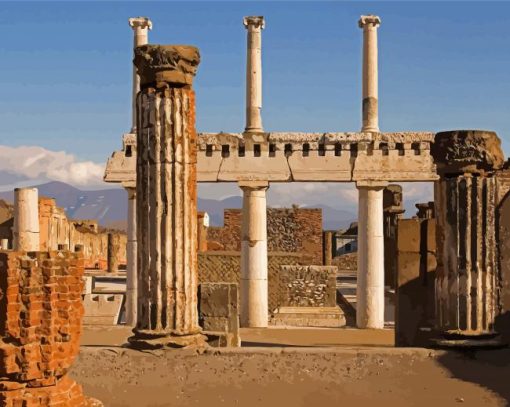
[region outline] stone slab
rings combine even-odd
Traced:
[[[337,327],[342,327],[346,325],[345,315],[339,307],[335,306],[336,307],[280,307],[274,315],[270,322],[273,326],[285,326],[308,327],[328,327],[332,328]]]

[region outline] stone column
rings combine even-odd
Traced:
[[[264,18],[261,16],[249,16],[243,18],[243,25],[248,29],[247,38],[247,55],[246,78],[246,126],[245,131],[250,132],[263,132],[261,116],[262,98],[262,72],[261,49],[261,32],[264,27]]]
[[[114,233],[110,232],[107,236],[107,267],[109,273],[117,273],[119,269],[119,262],[120,240],[120,236],[118,233]]]
[[[333,237],[335,232],[330,230],[323,232],[323,265],[328,266],[332,265],[333,251]]]
[[[356,320],[358,328],[367,328],[380,329],[384,328],[384,248],[383,225],[383,190],[387,183],[367,181],[358,181],[357,186],[359,193],[358,238],[358,262]]]
[[[397,225],[402,216],[405,211],[403,207],[403,199],[402,187],[397,184],[389,184],[383,191],[383,226],[384,242],[385,286],[396,287],[397,277]]]
[[[133,30],[134,35],[134,39],[133,44],[135,48],[142,45],[148,44],[148,31],[152,29],[152,23],[150,19],[146,17],[135,17],[128,20],[130,26]],[[132,98],[132,122],[131,133],[136,133],[136,98],[137,94],[140,90],[140,79],[137,73],[135,65],[133,68]]]
[[[495,132],[466,130],[437,133],[431,150],[441,179],[435,183],[435,210],[437,226],[436,233],[438,251],[437,256],[438,264],[436,276],[436,325],[446,339],[438,341],[442,344],[459,345],[469,345],[473,340],[478,347],[494,333],[494,326],[498,305],[498,272],[495,221],[496,205],[494,172],[503,166],[504,158],[499,139]]]
[[[0,244],[2,250],[8,250],[9,248],[9,243],[8,239],[1,239]]]
[[[137,308],[137,264],[136,260],[137,254],[137,236],[136,213],[136,188],[126,188],[128,195],[128,219],[127,242],[127,251],[126,255],[127,259],[126,280],[126,324],[132,326],[136,324]]]
[[[266,192],[269,186],[267,181],[238,182],[243,192],[242,227],[241,244],[241,281],[240,294],[241,308],[240,321],[242,327],[268,327],[268,282],[267,237],[267,219]]]
[[[380,17],[372,15],[362,16],[358,22],[359,27],[363,29],[363,62],[362,85],[362,131],[367,132],[379,132],[378,115],[378,56],[377,33],[377,29],[381,23]]]
[[[137,324],[129,341],[136,347],[183,347],[203,344],[205,339],[198,324],[197,300],[198,282],[197,245],[197,183],[196,174],[197,152],[197,137],[195,127],[195,95],[191,86],[200,59],[198,49],[191,46],[145,45],[136,48],[134,61],[141,79],[141,90],[137,96],[137,235],[138,287]]]
[[[14,214],[13,237],[13,249],[17,251],[40,251],[40,235],[39,216],[38,193],[37,188],[16,188],[14,191]]]

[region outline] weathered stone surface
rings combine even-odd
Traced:
[[[83,296],[83,301],[85,312],[83,319],[83,325],[118,325],[124,295],[120,294],[95,294],[91,293]]]
[[[501,143],[496,133],[492,131],[472,130],[458,130],[437,133],[433,144],[431,150],[439,172],[448,175],[452,175],[466,173],[477,173],[491,171],[502,168],[504,161],[504,157],[501,148]]]
[[[346,324],[345,316],[342,310],[338,306],[330,307],[306,307],[300,306],[298,307],[280,307],[271,320],[271,325],[277,326],[312,327],[322,327],[335,328],[344,327]]]
[[[137,68],[137,72],[140,77],[142,87],[151,84],[162,83],[166,82],[175,86],[191,85],[200,61],[200,55],[197,47],[185,45],[164,45],[146,44],[135,48],[134,53],[134,63]]]

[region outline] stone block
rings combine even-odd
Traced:
[[[124,294],[90,294],[84,296],[83,302],[85,310],[83,321],[84,325],[118,325]]]
[[[270,322],[271,325],[278,326],[316,327],[330,327],[334,328],[338,327],[342,327],[346,325],[346,321],[344,313],[337,305],[333,307],[280,307],[274,315]]]
[[[398,221],[398,235],[397,246],[399,252],[413,252],[420,253],[421,231],[421,223],[419,219],[402,219]]]

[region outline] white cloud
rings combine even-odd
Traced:
[[[22,177],[27,181],[42,182],[51,180],[65,182],[80,187],[104,187],[105,184],[102,179],[104,172],[104,164],[100,164],[90,161],[80,161],[74,155],[61,151],[53,151],[37,146],[22,146],[16,147],[0,146],[0,172],[8,173]]]

